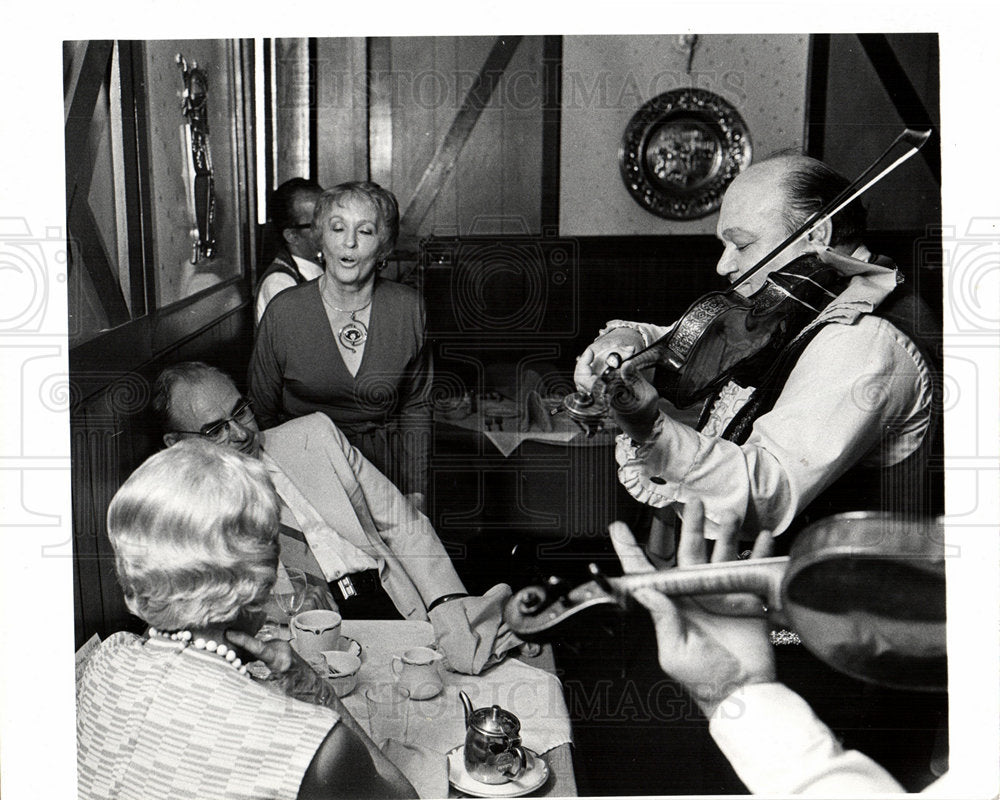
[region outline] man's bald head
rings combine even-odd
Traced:
[[[771,171],[780,185],[785,201],[784,215],[788,235],[804,224],[807,219],[837,197],[851,183],[846,178],[818,159],[800,154],[781,154],[759,163],[758,168]],[[859,198],[833,217],[830,246],[851,249],[861,244],[866,227],[867,213]]]
[[[820,161],[798,154],[782,154],[749,166],[735,178],[724,195],[717,225],[717,235],[725,248],[716,268],[716,272],[731,282],[736,281],[846,187],[849,182]],[[749,297],[762,285],[768,274],[799,255],[819,247],[829,246],[850,254],[861,241],[865,220],[864,210],[857,199],[827,223],[793,244],[761,270],[737,287],[738,292]]]

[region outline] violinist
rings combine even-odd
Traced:
[[[580,391],[591,391],[613,351],[627,358],[618,376],[630,401],[611,404],[622,431],[616,446],[619,479],[633,497],[654,508],[659,519],[680,514],[685,504],[700,498],[706,509],[705,537],[716,538],[721,521],[734,516],[747,536],[766,529],[777,535],[835,511],[863,508],[915,512],[924,506],[922,482],[934,426],[932,398],[936,387],[930,347],[914,330],[927,334],[928,309],[910,292],[897,289],[898,272],[891,260],[873,255],[864,244],[865,210],[857,199],[789,246],[734,291],[750,297],[771,274],[802,254],[815,253],[822,261],[846,268],[842,291],[769,364],[757,365],[751,374],[736,374],[708,397],[697,429],[677,422],[663,412],[649,373],[627,359],[671,331],[668,327],[613,320],[578,359],[574,378]],[[734,179],[723,198],[716,233],[725,247],[715,271],[732,284],[849,185],[845,179],[822,162],[802,155],[781,155],[751,166]]]

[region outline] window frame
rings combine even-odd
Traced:
[[[89,100],[106,74],[113,44],[118,44],[121,93],[122,153],[124,164],[124,206],[130,286],[131,318],[69,347],[70,374],[86,378],[74,399],[81,401],[109,386],[114,380],[190,340],[209,327],[250,306],[256,254],[256,240],[254,218],[256,183],[253,176],[254,156],[254,42],[251,38],[228,40],[228,68],[233,78],[233,136],[235,157],[234,192],[235,225],[241,268],[239,274],[160,308],[156,306],[156,263],[152,233],[152,185],[148,138],[148,123],[142,41],[88,41],[79,82],[91,81],[96,86],[82,92],[79,83],[67,111],[66,124],[67,202],[73,193],[80,167],[70,164],[84,149],[93,106]],[[69,247],[80,247],[73,239],[81,228],[69,231]]]

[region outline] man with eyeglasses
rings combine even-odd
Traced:
[[[263,460],[282,503],[280,541],[282,565],[304,570],[310,583],[310,606],[334,608],[347,618],[402,618],[432,621],[440,646],[456,670],[477,673],[496,657],[521,643],[502,622],[501,610],[511,588],[501,583],[481,597],[470,597],[430,523],[389,480],[359,453],[323,413],[298,418],[263,432],[259,430],[250,404],[226,374],[202,362],[185,362],[166,368],[155,381],[152,404],[162,426],[167,447],[194,435]]]
[[[320,247],[312,229],[313,212],[318,198],[322,192],[322,187],[315,181],[303,178],[294,178],[282,183],[275,192],[272,201],[272,222],[284,246],[278,253],[258,281],[255,306],[256,320],[259,323],[270,300],[283,290],[319,277],[323,272],[323,267],[319,262]]]

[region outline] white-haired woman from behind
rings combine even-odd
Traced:
[[[262,608],[276,578],[279,503],[262,464],[233,451],[193,438],[156,454],[141,465],[115,495],[108,512],[108,534],[115,552],[117,572],[129,609],[150,625],[146,637],[120,632],[107,639],[89,661],[77,689],[78,776],[80,798],[303,798],[417,796],[409,782],[379,751],[344,708],[329,685],[282,641],[261,642],[253,638],[263,621]],[[271,671],[263,681],[250,676],[244,662],[260,659]]]

